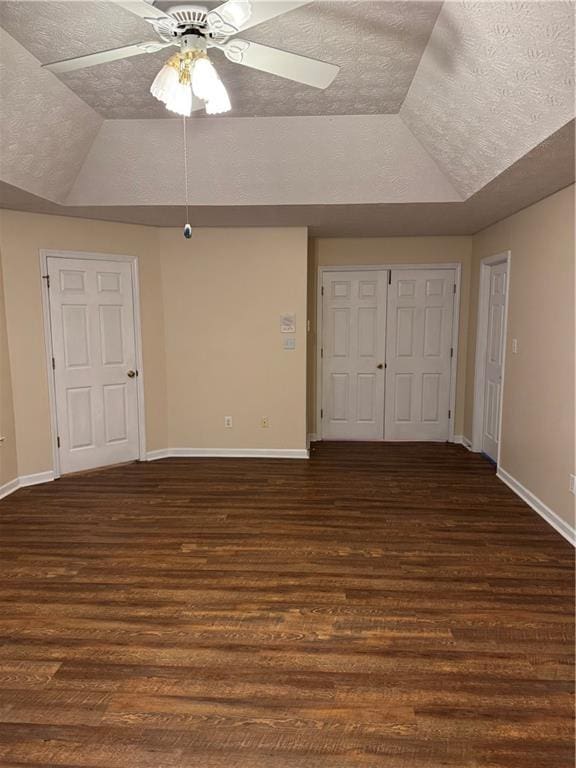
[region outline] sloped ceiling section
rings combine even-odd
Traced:
[[[513,163],[574,117],[574,2],[561,1],[529,2],[446,2],[441,10],[429,43],[400,112],[402,118],[429,151],[465,199],[475,193]]]
[[[69,193],[87,153],[103,121],[103,119],[50,73],[41,69],[39,62],[24,48],[0,28],[0,140],[0,178],[4,181],[52,201],[63,201]]]
[[[199,205],[273,205],[460,201],[459,194],[397,115],[358,115],[326,117],[231,118],[226,120],[214,118],[190,122],[188,129],[189,202]],[[185,197],[182,167],[183,135],[181,120],[118,120],[105,122],[90,151],[66,204],[73,205],[165,205],[184,204]]]

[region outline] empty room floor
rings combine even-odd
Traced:
[[[311,461],[224,459],[172,459],[101,470],[18,491],[0,503],[0,765],[111,768],[435,768],[571,768],[573,764],[573,552],[571,546],[496,478],[491,464],[457,445],[327,443],[314,445]]]

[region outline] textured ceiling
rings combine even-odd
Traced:
[[[38,67],[38,63],[27,50],[0,28],[0,176],[2,180],[49,199],[59,201],[66,198],[78,174],[86,155],[104,120],[50,73]]]
[[[233,109],[229,116],[269,116],[397,113],[402,105],[443,3],[430,0],[395,2],[377,0],[343,1],[319,0],[247,31],[245,38],[340,65],[342,69],[333,84],[325,92],[230,63],[217,50],[211,54],[232,96]],[[1,0],[0,5],[0,25],[43,63],[154,38],[154,31],[147,23],[111,3],[87,2]],[[149,95],[149,86],[168,54],[163,51],[60,75],[62,81],[104,118],[151,118],[167,116],[164,107]]]
[[[435,48],[427,48],[400,114],[413,133],[428,149],[464,198],[473,194],[539,143],[574,117],[574,3],[564,0],[532,1],[526,2],[448,2],[443,7],[434,30]],[[437,56],[438,49],[447,53],[444,58]]]
[[[332,204],[348,203],[452,201],[462,199],[398,115],[354,115],[326,117],[308,116],[221,120],[217,117],[190,123],[187,135],[190,203],[203,205]],[[117,120],[105,121],[87,156],[68,197],[61,201],[68,205],[167,205],[185,203],[185,194],[182,167],[183,136],[181,122],[173,120]]]
[[[572,129],[563,128],[574,118],[574,2],[555,0],[548,2],[452,0],[443,4],[418,2],[316,2],[281,19],[250,30],[252,39],[290,47],[336,60],[315,47],[332,44],[347,61],[333,86],[324,93],[301,87],[288,98],[290,83],[262,74],[264,85],[256,84],[256,73],[237,67],[230,77],[239,77],[232,98],[245,106],[251,100],[278,113],[188,120],[191,200],[202,225],[253,225],[297,224],[336,234],[402,233],[409,234],[473,231],[570,183],[573,178]],[[149,37],[148,25],[115,6],[97,2],[0,2],[0,20],[24,45],[0,28],[0,178],[9,197],[3,205],[28,205],[32,194],[61,205],[44,204],[52,212],[113,219],[138,220],[164,225],[179,215],[176,206],[184,200],[181,122],[173,119],[105,119],[52,73],[41,69],[38,62]],[[110,107],[134,110],[140,103],[148,118],[155,116],[156,103],[136,74],[134,83],[125,74],[105,81]],[[373,35],[371,64],[361,59],[362,41]],[[330,111],[341,97],[349,116]],[[65,26],[66,11],[76,14],[74,26]],[[146,56],[127,63],[137,73]],[[396,111],[400,114],[357,114],[366,111]],[[30,194],[18,199],[13,187]],[[321,114],[307,115],[307,103]],[[282,105],[291,107],[293,114],[281,113]],[[399,86],[393,99],[391,79]],[[60,20],[50,14],[60,8]],[[382,108],[382,91],[389,100]]]
[[[472,234],[575,182],[575,126],[572,120],[465,202],[355,205],[217,206],[192,206],[189,219],[195,227],[258,226],[307,226],[311,235],[317,237],[355,237],[445,235],[463,235]],[[57,205],[0,182],[0,207],[25,211],[157,226],[183,226],[183,206],[103,206],[85,207]]]

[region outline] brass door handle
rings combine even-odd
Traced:
[[[129,378],[133,378],[137,376],[137,371],[131,370],[130,369],[127,373],[127,375]]]
[[[377,365],[378,370],[379,369],[383,369],[384,366],[383,363],[381,363]]]

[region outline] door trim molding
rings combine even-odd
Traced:
[[[462,266],[461,262],[449,263],[432,263],[403,264],[396,264],[392,263],[373,265],[323,265],[318,267],[316,293],[316,432],[317,440],[323,440],[323,434],[321,414],[322,404],[322,363],[321,352],[323,341],[323,310],[322,289],[324,272],[399,270],[422,270],[439,269],[454,270],[456,289],[454,299],[454,306],[452,330],[452,346],[454,353],[451,360],[450,377],[450,405],[451,417],[449,421],[449,429],[448,442],[455,442],[455,417],[458,362],[458,348],[460,321],[461,276]]]
[[[56,479],[61,476],[59,449],[57,444],[58,428],[54,371],[52,367],[53,352],[50,310],[50,296],[47,282],[44,278],[48,273],[48,258],[62,258],[125,262],[131,265],[134,320],[135,355],[138,372],[137,384],[138,441],[138,459],[144,461],[146,457],[145,415],[144,404],[144,377],[142,348],[138,256],[79,251],[64,251],[49,249],[40,249],[39,254],[41,273],[41,287],[46,368],[48,381],[53,463],[53,474]]]
[[[507,250],[481,259],[480,264],[476,343],[472,440],[472,451],[477,452],[482,452],[482,427],[484,420],[485,363],[487,346],[489,283],[490,267],[503,263],[507,263],[507,271],[503,334],[504,338],[500,400],[500,409],[498,431],[498,445],[497,466],[500,466],[503,399],[505,379],[510,278],[511,272],[511,251]]]

